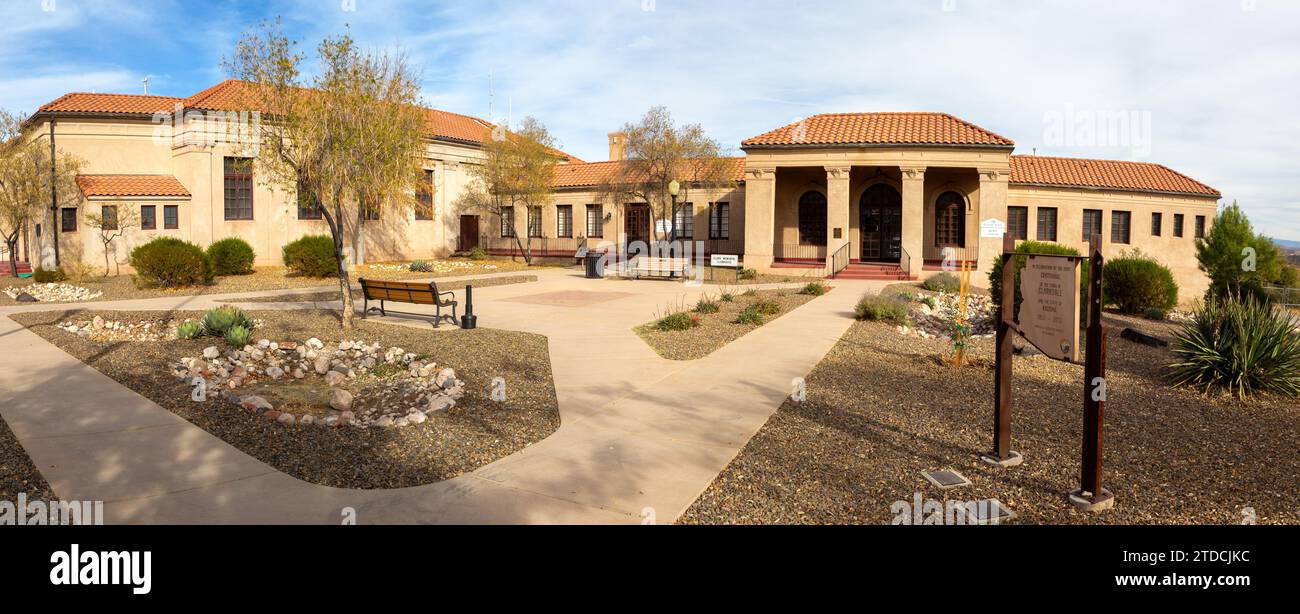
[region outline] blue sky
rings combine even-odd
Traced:
[[[492,74],[491,119],[541,118],[569,151],[588,160],[606,159],[606,135],[658,103],[669,107],[679,121],[699,123],[729,148],[750,136],[820,112],[913,110],[949,112],[1016,140],[1019,152],[1160,162],[1220,189],[1228,200],[1239,199],[1259,228],[1279,238],[1300,239],[1300,4],[1289,0],[1120,1],[984,0],[811,1],[581,0],[558,1],[292,0],[249,2],[188,2],[172,0],[3,0],[6,17],[0,25],[0,107],[27,113],[68,91],[140,93],[146,75],[151,93],[185,97],[224,78],[219,64],[241,32],[265,18],[282,17],[290,34],[308,46],[347,28],[367,48],[402,50],[422,72],[426,102],[438,108],[487,117]],[[1094,118],[1129,119],[1131,131],[1093,139]]]

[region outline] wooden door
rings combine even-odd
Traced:
[[[471,251],[479,247],[480,243],[479,224],[479,215],[462,215],[460,218],[460,232],[458,244],[458,251]]]
[[[629,244],[639,241],[648,245],[651,239],[650,234],[650,210],[648,205],[640,204],[633,204],[625,206],[625,234],[626,240]]]

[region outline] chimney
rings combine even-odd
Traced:
[[[625,136],[623,132],[613,132],[608,134],[609,146],[609,161],[620,161],[624,159],[625,151]]]

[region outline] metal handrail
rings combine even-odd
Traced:
[[[911,275],[910,255],[905,248],[900,245],[900,267],[903,273],[910,279]]]
[[[848,266],[850,257],[850,243],[846,243],[837,248],[832,255],[831,262],[831,279],[837,278],[838,273]]]

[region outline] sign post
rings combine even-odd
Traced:
[[[1015,268],[1014,264],[1015,240],[1010,234],[1003,234],[1002,275],[1002,294],[996,329],[996,361],[994,436],[993,451],[980,455],[987,463],[1002,467],[1011,467],[1023,463],[1023,455],[1011,450],[1011,384],[1013,341],[1012,329],[1015,316]]]
[[[1093,235],[1090,241],[1087,346],[1085,366],[1083,433],[1080,483],[1080,489],[1069,493],[1069,501],[1082,511],[1098,512],[1110,509],[1114,504],[1114,495],[1102,486],[1101,480],[1102,472],[1103,427],[1106,395],[1105,367],[1106,361],[1106,339],[1105,328],[1101,320],[1102,308],[1102,274],[1104,262],[1101,252],[1101,235]]]

